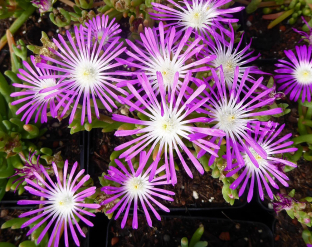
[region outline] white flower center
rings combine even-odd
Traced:
[[[166,54],[161,56],[157,56],[156,59],[153,56],[152,59],[155,60],[155,67],[151,68],[154,74],[155,75],[153,75],[155,79],[153,83],[153,84],[158,85],[158,81],[156,75],[157,72],[161,72],[165,88],[165,89],[170,88],[172,87],[174,79],[175,72],[179,72],[179,75],[181,75],[181,67],[178,62],[175,62],[170,59],[168,54]],[[165,52],[160,51],[162,55]]]
[[[176,71],[173,69],[169,67],[165,68],[162,68],[161,73],[162,74],[165,87],[168,86],[172,85],[173,83],[174,75]]]
[[[87,88],[92,87],[98,83],[99,81],[99,76],[100,78],[98,67],[97,65],[89,61],[83,61],[78,64],[73,76],[78,84],[83,87]]]
[[[213,66],[216,68],[222,65],[223,72],[224,76],[224,78],[228,86],[230,86],[233,84],[235,69],[238,65],[239,67],[239,56],[237,57],[236,58],[235,54],[227,54],[230,52],[218,51],[217,51],[215,55],[217,55],[217,57],[213,62]],[[220,72],[218,69],[218,74],[220,74]]]
[[[156,121],[154,121],[153,126],[153,131],[155,135],[164,139],[168,142],[170,142],[174,141],[175,136],[179,134],[182,126],[176,116],[172,115],[171,116],[167,113],[165,113],[162,117],[160,113],[156,118]]]
[[[133,177],[131,178],[127,181],[125,186],[126,186],[127,191],[131,196],[136,197],[139,195],[145,195],[147,190],[149,186],[148,178],[143,178],[140,176],[136,177]]]
[[[57,190],[57,193],[54,195],[53,202],[54,209],[59,213],[57,214],[63,214],[61,215],[66,216],[70,215],[74,208],[76,204],[75,197],[74,199],[74,194],[70,191],[62,188],[62,189]]]
[[[97,38],[99,43],[100,43],[103,37],[104,31],[104,29],[100,29],[102,30],[97,31]],[[103,43],[103,45],[107,43],[109,39],[109,35],[106,35],[105,39]]]
[[[260,169],[268,164],[267,160],[262,158],[252,147],[250,147],[248,148],[251,153],[254,157],[258,163],[259,164],[259,168],[257,168],[251,160],[248,154],[246,153],[243,154],[243,158],[245,162],[245,165],[248,166],[249,169],[253,171],[253,170]],[[267,152],[266,147],[261,145],[262,148]]]
[[[56,82],[55,79],[49,78],[51,79],[44,79],[40,80],[40,86],[39,86],[37,91],[35,95],[35,97],[40,99],[41,101],[45,101],[45,99],[44,99],[46,96],[51,94],[59,90],[55,89],[44,93],[38,93],[42,90],[47,88],[56,86]]]
[[[202,4],[194,5],[190,7],[193,9],[188,9],[188,12],[183,14],[183,20],[186,24],[187,26],[198,29],[202,29],[205,25],[206,24],[211,24],[212,19],[218,15],[218,13],[206,2],[202,1]]]
[[[227,133],[232,132],[236,132],[236,131],[241,124],[241,118],[239,112],[238,112],[230,107],[226,106],[222,106],[216,113],[216,118],[218,122],[218,128],[222,130]]]
[[[298,83],[306,85],[307,84],[311,84],[312,82],[312,65],[311,63],[303,62],[299,64],[299,65],[296,69],[294,73],[294,75]]]

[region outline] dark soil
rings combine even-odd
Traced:
[[[152,247],[179,246],[181,243],[181,238],[186,237],[190,240],[193,234],[200,224],[203,224],[205,230],[201,239],[203,241],[208,241],[208,247],[225,247],[236,246],[234,247],[264,246],[268,247],[272,245],[273,240],[272,235],[268,227],[260,223],[238,222],[227,220],[221,220],[205,218],[197,218],[185,217],[181,218],[177,217],[163,217],[161,221],[153,218],[153,226],[151,229],[147,224],[144,216],[139,216],[139,226],[137,230],[132,230],[132,219],[130,215],[123,230],[120,226],[122,218],[112,222],[109,228],[109,246],[112,246],[112,242],[118,240],[117,244],[113,245],[115,247]]]
[[[22,242],[28,239],[26,235],[28,228],[20,229],[16,229],[14,230],[10,228],[6,229],[1,229],[0,227],[0,242],[8,242],[13,244],[17,246]],[[26,211],[24,210],[20,210],[6,209],[2,208],[0,211],[0,225],[1,225],[7,221],[17,217],[22,213]]]
[[[297,21],[296,25],[288,25],[286,20],[271,29],[267,29],[268,24],[272,21],[262,19],[262,10],[259,10],[245,18],[245,22],[242,23],[245,31],[247,44],[252,38],[252,43],[251,48],[255,49],[255,54],[261,53],[261,59],[280,59],[285,57],[284,50],[289,50],[294,49],[298,42],[302,37],[291,28],[295,28],[300,30],[303,24],[301,19]],[[303,42],[298,45],[303,45]]]
[[[305,247],[306,245],[303,240],[301,235],[303,230],[301,225],[296,219],[292,220],[287,214],[284,210],[278,214],[276,218],[278,218],[277,219],[274,231],[275,231],[275,237],[274,235],[275,245],[277,247]]]

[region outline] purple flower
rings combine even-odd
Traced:
[[[81,215],[81,213],[90,216],[95,216],[94,214],[87,211],[86,209],[96,209],[101,206],[97,204],[88,204],[84,203],[84,199],[94,194],[97,187],[91,187],[87,189],[83,189],[77,192],[90,177],[89,175],[84,176],[78,183],[77,181],[85,171],[81,170],[75,177],[74,174],[78,165],[77,161],[73,166],[67,180],[68,162],[66,159],[63,174],[63,181],[61,182],[56,165],[52,162],[53,169],[58,183],[54,183],[43,166],[40,166],[41,170],[45,177],[44,180],[36,171],[34,174],[38,180],[38,184],[26,178],[26,181],[29,186],[25,186],[25,189],[31,194],[45,198],[47,200],[22,200],[18,201],[18,205],[29,205],[34,204],[45,205],[41,208],[24,213],[19,216],[20,218],[39,213],[38,215],[32,218],[23,224],[21,228],[26,227],[38,220],[43,219],[27,232],[27,237],[45,222],[49,222],[48,223],[38,238],[37,243],[40,243],[50,227],[55,221],[55,225],[48,243],[48,247],[50,247],[56,235],[56,240],[54,246],[58,247],[58,239],[60,238],[62,226],[64,225],[64,236],[65,246],[68,247],[68,231],[67,227],[69,224],[70,232],[77,246],[79,246],[79,241],[74,226],[74,224],[81,236],[85,237],[85,235],[77,222],[75,216],[88,225],[93,226],[91,222]]]
[[[56,106],[57,111],[68,97],[68,101],[61,115],[62,118],[72,105],[69,123],[73,121],[79,101],[82,101],[82,106],[81,125],[85,120],[86,107],[89,124],[92,122],[92,117],[90,97],[91,97],[95,114],[99,119],[99,114],[97,98],[108,111],[112,112],[111,106],[117,108],[113,100],[119,101],[118,97],[115,93],[119,93],[127,95],[126,91],[117,87],[112,83],[120,81],[114,76],[119,74],[111,70],[117,67],[120,63],[111,63],[114,59],[124,51],[127,47],[122,47],[123,43],[119,41],[119,37],[115,37],[107,47],[105,45],[105,51],[102,49],[110,31],[105,29],[100,43],[94,43],[92,37],[93,30],[89,27],[87,35],[87,40],[85,43],[85,28],[80,25],[80,30],[75,26],[75,42],[71,35],[67,30],[68,45],[61,35],[59,35],[60,44],[56,39],[52,39],[59,51],[53,51],[57,58],[55,59],[49,57],[41,56],[46,60],[56,64],[57,66],[38,62],[37,66],[42,68],[51,69],[63,73],[54,75],[53,78],[62,78],[61,82],[54,87],[67,95]],[[41,79],[51,78],[51,76],[42,76]],[[41,93],[47,92],[50,90],[42,90]],[[51,97],[55,94],[53,93],[46,97]]]
[[[107,32],[104,38],[105,38],[103,45],[104,47],[106,44],[110,44],[113,40],[114,41],[116,35],[120,33],[122,31],[119,28],[120,25],[118,23],[114,23],[115,19],[116,18],[112,19],[113,20],[109,22],[109,16],[107,15],[103,15],[101,16],[97,16],[88,22],[85,23],[86,27],[87,28],[84,28],[86,38],[88,35],[88,29],[92,29],[91,33],[94,38],[100,43],[102,39],[106,29],[107,29]]]
[[[304,23],[305,23],[309,30],[309,34],[303,31],[300,31],[294,28],[292,29],[296,32],[301,35],[303,39],[299,40],[299,42],[297,43],[299,43],[303,40],[308,42],[310,46],[311,44],[312,46],[312,29],[311,27],[305,19],[303,15],[302,17],[301,17]]]
[[[239,67],[238,79],[241,80],[245,70],[248,68],[250,69],[250,74],[266,74],[258,69],[256,66],[245,66],[255,60],[260,56],[260,52],[257,56],[250,57],[253,52],[252,50],[250,53],[249,49],[251,45],[251,42],[242,49],[240,51],[240,47],[243,40],[243,35],[241,38],[235,49],[234,50],[235,37],[235,33],[232,26],[229,24],[231,31],[229,37],[230,39],[228,43],[227,39],[222,32],[220,36],[217,32],[214,36],[214,42],[209,35],[204,35],[207,37],[202,41],[206,44],[205,49],[201,50],[201,55],[204,57],[208,55],[214,55],[217,57],[210,63],[214,68],[218,68],[222,65],[225,81],[228,86],[232,86],[234,78],[235,67]]]
[[[101,190],[108,194],[116,194],[100,204],[103,205],[111,202],[120,197],[120,201],[112,208],[106,212],[108,214],[114,212],[119,207],[118,211],[115,217],[115,221],[126,208],[121,225],[122,229],[125,226],[131,204],[134,202],[133,218],[132,225],[134,229],[138,229],[138,220],[137,213],[138,205],[140,202],[143,209],[149,226],[152,227],[152,221],[146,206],[150,208],[157,219],[161,220],[160,216],[151,203],[153,203],[166,212],[171,212],[168,208],[157,201],[154,197],[157,197],[168,201],[172,201],[174,200],[166,195],[175,195],[175,193],[161,188],[157,188],[158,185],[166,185],[171,182],[166,180],[166,174],[150,180],[148,178],[153,166],[151,166],[143,173],[143,169],[146,165],[148,157],[146,157],[146,152],[141,152],[140,157],[139,167],[136,172],[133,166],[131,160],[127,161],[128,166],[124,166],[117,158],[115,161],[119,168],[116,168],[110,165],[108,172],[109,176],[104,176],[104,178],[115,182],[121,185],[120,187],[105,186]],[[162,165],[154,174],[156,175],[165,170],[165,165]],[[158,159],[154,163],[158,164]],[[129,171],[126,167],[130,168],[130,173]]]
[[[31,2],[35,7],[39,8],[39,11],[41,14],[49,11],[52,11],[52,6],[55,1],[52,2],[51,0],[32,0]]]
[[[169,21],[168,27],[172,25],[185,30],[191,27],[195,31],[199,31],[203,37],[203,33],[214,34],[217,28],[228,35],[229,35],[229,31],[222,26],[221,22],[230,23],[237,22],[239,19],[233,19],[229,14],[241,11],[245,7],[238,7],[226,9],[220,9],[220,7],[226,4],[232,0],[198,0],[186,1],[188,0],[179,1],[179,4],[172,0],[167,0],[170,4],[174,5],[175,9],[170,7],[162,4],[152,2],[153,9],[160,13],[150,13],[151,17],[157,20]]]
[[[47,122],[48,118],[47,119],[48,110],[49,108],[52,118],[57,116],[55,99],[60,100],[60,97],[66,99],[59,89],[54,89],[60,82],[55,79],[55,73],[48,69],[36,67],[35,57],[31,55],[31,61],[34,69],[25,61],[23,61],[23,65],[27,68],[28,72],[23,69],[19,69],[19,74],[16,76],[21,79],[24,83],[23,84],[15,83],[12,84],[14,87],[24,89],[24,90],[17,92],[12,93],[10,97],[18,97],[22,96],[22,98],[12,102],[12,105],[16,105],[22,103],[23,105],[16,113],[17,115],[24,111],[25,111],[23,115],[21,120],[26,122],[28,124],[36,110],[35,122],[37,122],[40,115],[41,115],[41,123]],[[47,93],[39,92],[45,89],[51,89],[51,92]],[[45,97],[51,93],[53,93],[53,96],[47,99]],[[45,76],[45,79],[41,79],[40,76]]]
[[[159,91],[158,87],[157,74],[158,70],[162,74],[165,90],[172,90],[175,75],[178,71],[180,79],[185,77],[189,70],[191,72],[206,71],[211,69],[205,65],[216,57],[214,56],[208,55],[201,59],[189,62],[203,47],[205,45],[198,45],[202,38],[200,37],[196,38],[194,42],[189,41],[190,36],[192,33],[192,29],[188,28],[185,33],[181,32],[177,35],[175,27],[170,28],[168,32],[165,34],[163,23],[159,22],[159,33],[156,29],[146,28],[145,30],[145,34],[141,34],[142,42],[138,42],[139,46],[135,45],[132,41],[126,40],[129,46],[131,47],[133,51],[126,51],[127,55],[131,57],[131,61],[118,58],[119,62],[139,69],[138,73],[140,74],[144,72],[152,82],[153,90]],[[121,87],[125,86],[130,81],[125,81],[117,85]],[[177,87],[177,91],[179,91],[182,83],[179,79]],[[134,84],[138,82],[137,78],[129,83]],[[178,44],[175,44],[177,40],[179,40]],[[199,69],[198,66],[202,66]]]
[[[38,155],[36,164],[32,162],[33,158],[36,153],[36,150],[32,155],[29,151],[28,161],[25,157],[21,156],[22,160],[26,163],[24,163],[24,167],[21,169],[15,169],[15,173],[12,177],[17,175],[20,177],[14,181],[13,182],[12,184],[17,183],[15,182],[20,181],[15,190],[16,191],[20,184],[24,182],[26,178],[30,180],[32,180],[36,179],[35,172],[41,176],[44,175],[42,174],[40,166],[42,165],[39,163],[40,155]]]
[[[299,202],[297,200],[293,198],[288,195],[279,193],[277,193],[277,201],[273,203],[273,208],[276,213],[278,213],[283,210],[289,210],[293,207],[295,202]]]
[[[189,81],[190,73],[187,74],[181,86],[180,91],[176,97],[179,74],[175,74],[172,92],[166,94],[163,80],[160,72],[157,72],[157,78],[159,86],[161,102],[157,99],[154,91],[151,86],[151,84],[145,74],[138,76],[141,85],[148,98],[144,100],[132,85],[128,83],[128,88],[138,101],[144,106],[141,108],[127,99],[122,99],[125,103],[147,117],[148,120],[140,120],[121,115],[113,114],[112,119],[117,121],[141,125],[141,128],[132,130],[119,130],[115,132],[115,136],[126,136],[140,134],[142,135],[115,148],[115,150],[126,150],[118,157],[130,160],[143,150],[149,145],[151,145],[146,157],[149,157],[156,147],[158,148],[157,155],[159,159],[164,150],[164,159],[168,181],[170,177],[173,185],[177,183],[177,179],[174,164],[174,156],[173,151],[175,150],[185,170],[190,177],[193,177],[191,172],[182,155],[179,149],[180,147],[191,160],[198,171],[202,174],[204,173],[203,167],[186,146],[182,140],[184,138],[189,139],[188,135],[192,133],[203,133],[207,135],[218,136],[216,137],[224,136],[224,132],[217,129],[195,127],[192,123],[199,122],[209,122],[209,119],[204,117],[194,117],[190,114],[198,110],[199,108],[207,99],[202,100],[189,108],[189,104],[200,94],[206,89],[205,85],[201,85],[190,96],[188,100],[184,101],[184,98]],[[193,143],[212,155],[217,157],[217,154],[210,148],[217,149],[220,147],[211,142],[200,138]],[[150,175],[150,182],[154,177],[157,165],[155,162]]]
[[[277,83],[282,83],[282,86],[277,90],[282,90],[286,89],[284,94],[289,94],[290,99],[296,101],[297,101],[301,94],[302,95],[302,102],[304,102],[306,98],[311,103],[312,80],[312,63],[311,59],[312,47],[301,46],[301,47],[296,46],[297,57],[292,50],[284,51],[286,56],[288,57],[290,61],[282,60],[277,60],[281,63],[274,65],[279,68],[275,72],[279,74],[274,77],[277,79]]]
[[[267,155],[266,159],[262,158],[251,146],[247,145],[247,147],[258,163],[258,167],[252,162],[249,156],[241,146],[242,156],[244,160],[244,164],[236,164],[233,170],[228,173],[226,177],[230,177],[241,170],[242,172],[238,178],[231,184],[230,189],[236,189],[241,184],[244,178],[245,179],[239,191],[239,196],[242,195],[246,187],[248,181],[251,177],[251,181],[247,199],[249,203],[253,197],[254,183],[255,179],[257,180],[259,195],[262,201],[264,199],[264,195],[262,185],[263,184],[270,198],[273,199],[273,193],[268,184],[277,189],[280,188],[272,178],[273,175],[281,184],[287,187],[289,186],[285,180],[289,180],[285,174],[279,170],[277,164],[281,163],[289,166],[296,167],[296,164],[286,160],[279,158],[279,154],[297,151],[297,148],[290,147],[293,143],[292,141],[288,141],[292,134],[288,134],[281,138],[277,139],[284,128],[285,124],[281,125],[277,130],[277,123],[271,123],[271,122],[264,124],[258,122],[253,126],[248,126],[253,130],[254,136],[253,140],[261,146]]]
[[[226,146],[227,169],[232,169],[232,165],[233,153],[240,164],[244,165],[244,160],[239,151],[239,144],[242,146],[256,167],[260,166],[247,146],[247,145],[251,146],[264,160],[268,157],[265,151],[248,133],[249,128],[247,124],[256,123],[258,120],[252,117],[278,114],[282,112],[282,108],[278,108],[256,112],[254,111],[271,103],[275,98],[270,98],[266,100],[262,100],[262,98],[269,94],[272,90],[271,88],[267,89],[256,96],[251,97],[261,83],[263,79],[262,77],[255,81],[249,91],[243,94],[241,93],[249,74],[250,67],[246,69],[241,79],[239,87],[237,87],[239,72],[239,67],[236,67],[234,74],[234,78],[232,87],[228,93],[222,66],[221,66],[219,71],[220,73],[220,79],[215,70],[211,70],[215,84],[213,89],[206,80],[206,84],[211,93],[204,91],[204,93],[208,99],[203,105],[206,109],[198,109],[197,111],[208,115],[211,124],[215,124],[213,128],[219,129],[225,132]],[[202,134],[190,134],[191,140],[192,141],[205,136]],[[198,158],[205,154],[206,150],[201,150],[198,154]],[[211,157],[208,164],[212,165],[216,157],[212,156]],[[213,137],[210,142],[214,142],[219,137]],[[221,145],[222,138],[219,138],[218,145]]]

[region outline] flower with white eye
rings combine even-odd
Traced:
[[[65,246],[69,247],[68,236],[68,225],[70,230],[70,234],[73,238],[76,245],[79,246],[79,242],[75,228],[77,229],[81,236],[85,237],[85,235],[78,223],[76,217],[78,218],[89,226],[93,226],[92,222],[85,218],[82,214],[90,216],[96,216],[88,211],[90,209],[97,209],[101,205],[85,203],[84,200],[95,193],[96,187],[92,187],[85,189],[80,189],[83,185],[90,177],[89,175],[83,176],[78,183],[78,180],[84,172],[82,169],[75,177],[74,174],[77,168],[77,161],[73,166],[67,179],[68,165],[68,161],[66,160],[64,165],[63,176],[63,181],[61,182],[56,164],[52,162],[52,165],[57,182],[53,182],[51,178],[43,166],[40,167],[43,177],[36,172],[34,174],[38,181],[38,184],[27,178],[26,177],[27,186],[25,186],[25,190],[34,195],[45,198],[47,200],[19,200],[17,204],[20,205],[43,205],[43,207],[38,209],[23,213],[19,217],[21,218],[40,213],[24,223],[21,228],[26,227],[38,220],[42,219],[28,231],[27,235],[29,235],[37,229],[44,223],[47,222],[47,224],[37,240],[38,245],[39,244],[53,223],[55,224],[53,228],[52,233],[47,246],[49,247],[52,245],[54,238],[59,239],[63,228],[64,230],[64,236]],[[55,241],[54,246],[58,246],[58,241]]]
[[[13,105],[23,104],[16,112],[17,115],[24,111],[24,113],[21,119],[23,121],[25,120],[26,125],[30,121],[36,111],[36,113],[34,121],[37,122],[41,114],[41,123],[44,123],[48,121],[48,118],[47,118],[49,111],[52,117],[56,117],[57,113],[55,109],[57,103],[63,98],[65,102],[66,98],[65,95],[59,90],[54,88],[62,81],[55,78],[56,73],[49,69],[41,68],[36,67],[35,56],[30,57],[33,67],[25,61],[22,62],[27,71],[23,69],[19,69],[19,73],[17,75],[18,78],[22,80],[23,84],[17,83],[11,84],[15,87],[23,90],[15,92],[10,95],[12,97],[18,97],[22,96],[21,98],[16,100],[11,103]],[[42,90],[48,90],[49,88],[50,92],[41,93]],[[40,76],[45,76],[45,79],[41,79]],[[52,93],[52,97],[46,98],[46,96],[51,95]]]
[[[146,148],[149,149],[147,153],[148,158],[157,146],[157,157],[160,158],[163,154],[166,169],[167,179],[171,179],[173,185],[177,183],[177,177],[174,162],[174,152],[176,152],[181,162],[183,167],[189,176],[193,177],[192,173],[185,161],[180,150],[183,150],[199,172],[203,175],[204,171],[202,166],[185,144],[182,139],[189,139],[188,135],[197,133],[204,134],[211,136],[221,137],[225,135],[224,131],[217,129],[196,127],[193,123],[202,122],[209,122],[210,119],[203,117],[194,117],[190,114],[196,112],[207,99],[202,100],[189,108],[190,103],[206,89],[205,85],[200,86],[185,99],[186,91],[189,83],[190,73],[187,74],[181,86],[180,90],[176,95],[179,75],[177,72],[174,77],[173,87],[170,92],[166,92],[161,73],[157,71],[157,76],[160,92],[160,99],[158,99],[146,75],[137,76],[147,96],[145,100],[132,85],[128,83],[128,87],[138,103],[134,103],[127,99],[121,97],[121,100],[127,105],[146,116],[146,120],[141,120],[121,115],[113,114],[112,119],[116,121],[136,124],[143,127],[132,130],[116,130],[115,136],[129,136],[137,134],[141,134],[140,136],[116,147],[115,150],[126,149],[119,157],[128,160],[133,158]],[[200,138],[193,143],[217,158],[217,153],[213,149],[219,149],[218,145],[206,140]],[[157,166],[155,163],[150,174],[150,181],[153,179]],[[139,103],[143,105],[140,108]]]
[[[132,59],[126,59],[116,58],[116,60],[125,65],[136,68],[138,69],[137,74],[144,72],[151,82],[154,91],[159,92],[157,76],[158,71],[161,73],[166,91],[171,91],[173,87],[174,77],[177,72],[179,73],[179,78],[176,90],[178,94],[181,87],[182,82],[188,72],[208,71],[211,68],[206,64],[212,61],[215,57],[214,55],[206,55],[200,59],[195,59],[196,55],[201,51],[204,45],[200,44],[203,38],[197,37],[194,41],[190,41],[192,33],[191,27],[184,32],[177,33],[175,27],[169,28],[166,34],[162,21],[159,24],[158,30],[149,28],[145,29],[144,33],[141,33],[141,41],[138,41],[136,45],[131,40],[126,40],[128,44],[132,49],[124,52]],[[118,84],[118,86],[122,87],[129,83],[134,84],[140,82],[137,78],[131,81],[127,80]],[[128,72],[121,72],[121,74],[128,75]]]
[[[167,1],[174,6],[172,7],[158,3],[152,2],[153,8],[156,13],[149,13],[153,19],[160,20],[168,22],[168,25],[177,27],[179,29],[185,30],[188,28],[192,28],[195,32],[199,32],[201,34],[207,33],[213,35],[216,31],[216,29],[220,29],[222,33],[223,32],[228,35],[229,31],[222,26],[221,22],[228,23],[233,23],[238,22],[238,19],[232,18],[230,14],[241,11],[245,7],[240,7],[221,9],[220,7],[230,2],[232,0],[195,0],[189,1],[185,0],[176,2],[172,0]]]
[[[207,101],[196,111],[202,113],[206,113],[209,119],[211,124],[214,124],[213,128],[221,130],[225,132],[226,148],[227,169],[232,169],[232,165],[233,153],[240,164],[244,164],[245,162],[239,150],[239,144],[243,148],[255,166],[259,167],[258,161],[250,151],[247,145],[253,148],[255,152],[265,159],[267,158],[267,154],[263,148],[251,137],[248,124],[254,124],[259,121],[254,116],[262,116],[278,114],[282,112],[282,108],[276,108],[257,112],[253,111],[274,102],[275,98],[263,99],[274,89],[270,88],[259,94],[255,94],[255,90],[259,87],[264,77],[259,78],[245,94],[243,91],[244,85],[249,74],[249,68],[246,69],[241,79],[239,87],[237,87],[238,81],[239,67],[236,67],[234,74],[234,78],[232,88],[228,89],[225,79],[222,67],[219,68],[220,74],[218,75],[216,70],[212,69],[212,74],[215,84],[214,86],[210,86],[207,80],[205,84],[208,88],[209,92],[205,91],[202,93],[207,97]],[[194,134],[190,134],[191,141],[195,141],[198,138],[203,138],[203,135]],[[207,152],[203,149],[198,152],[198,159]],[[216,157],[211,156],[208,165],[212,165]],[[211,142],[217,141],[217,137],[212,137]],[[219,138],[218,145],[221,145],[222,138]],[[194,104],[199,100],[200,99],[195,99]]]
[[[58,49],[57,51],[52,50],[57,59],[41,56],[46,60],[54,64],[51,65],[46,63],[38,63],[37,67],[47,69],[51,69],[57,72],[52,78],[60,78],[60,82],[54,87],[41,90],[40,93],[44,93],[49,92],[45,99],[54,95],[50,90],[57,89],[66,96],[59,101],[55,108],[57,111],[61,106],[64,108],[61,114],[62,118],[68,110],[71,110],[69,124],[73,121],[79,102],[82,104],[81,125],[85,120],[86,110],[87,112],[88,123],[92,123],[92,111],[94,110],[96,117],[100,118],[99,108],[98,104],[102,104],[108,111],[112,112],[112,107],[117,108],[114,100],[119,102],[118,94],[129,95],[126,91],[118,87],[113,83],[121,80],[117,78],[118,72],[112,70],[121,64],[112,61],[126,49],[117,36],[112,38],[108,35],[112,34],[108,28],[104,29],[104,33],[100,42],[94,42],[92,35],[93,29],[89,28],[86,35],[85,27],[81,25],[79,29],[75,26],[74,32],[75,40],[67,30],[67,43],[61,35],[59,35],[60,44],[55,38],[53,41]],[[105,52],[103,48],[107,37],[110,41],[110,45],[105,46]],[[52,76],[42,75],[40,79],[48,79]],[[68,102],[64,102],[67,98]]]
[[[160,216],[151,203],[151,202],[166,212],[171,212],[168,208],[157,201],[154,197],[157,197],[169,201],[173,201],[173,199],[167,195],[175,195],[175,193],[158,187],[162,185],[170,184],[171,181],[167,181],[166,175],[155,177],[151,180],[149,180],[149,175],[153,166],[148,167],[145,172],[143,170],[146,165],[147,160],[146,156],[146,152],[140,152],[139,168],[135,171],[131,160],[128,160],[126,166],[116,158],[115,160],[117,168],[110,166],[108,172],[109,176],[104,176],[105,179],[110,180],[121,185],[120,187],[106,186],[102,188],[102,191],[112,196],[101,203],[102,206],[109,203],[119,198],[121,199],[109,210],[105,213],[109,214],[117,211],[115,218],[116,220],[121,213],[125,211],[121,225],[122,228],[126,225],[127,219],[130,207],[133,201],[134,208],[132,226],[134,229],[138,229],[138,218],[137,214],[138,206],[140,203],[143,209],[149,226],[152,227],[152,221],[147,208],[151,209],[156,218],[160,220]],[[153,175],[159,175],[159,173],[165,170],[165,165],[162,165]],[[159,160],[155,160],[156,166],[157,166]]]
[[[264,200],[264,194],[262,184],[263,184],[270,198],[273,199],[273,193],[269,185],[277,189],[280,189],[276,182],[272,178],[273,175],[280,183],[287,187],[289,186],[286,181],[288,178],[283,172],[279,170],[277,165],[281,163],[288,166],[297,167],[297,165],[292,162],[279,158],[278,154],[297,151],[298,148],[290,147],[293,143],[292,141],[288,141],[292,134],[288,134],[278,139],[277,136],[281,133],[285,126],[284,124],[277,128],[278,124],[276,123],[262,124],[259,122],[253,126],[249,126],[255,134],[253,140],[259,144],[267,154],[267,158],[261,157],[250,145],[248,148],[250,152],[257,161],[259,166],[258,167],[251,161],[250,157],[243,148],[239,148],[242,152],[242,156],[244,160],[244,164],[238,164],[225,176],[230,177],[239,172],[242,171],[236,180],[231,184],[230,188],[235,189],[242,183],[241,189],[239,191],[239,196],[241,196],[245,190],[248,181],[251,180],[247,200],[249,203],[253,196],[255,179],[257,181],[259,194],[261,200]]]
[[[289,98],[292,100],[297,101],[301,95],[303,103],[306,100],[311,103],[312,83],[312,61],[311,56],[312,52],[312,48],[310,45],[308,48],[304,45],[305,46],[296,46],[296,54],[291,50],[285,50],[284,52],[287,57],[290,61],[283,60],[279,60],[278,59],[279,63],[274,65],[279,68],[274,71],[278,74],[275,76],[277,84],[278,83],[282,85],[277,90],[283,90],[286,95],[289,94]]]

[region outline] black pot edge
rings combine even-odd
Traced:
[[[79,137],[80,141],[79,145],[80,147],[80,167],[81,169],[85,169],[85,174],[88,174],[89,170],[89,158],[88,160],[89,154],[89,148],[88,143],[86,140],[87,137],[88,139],[88,133],[85,131],[81,131],[83,132],[79,132],[80,138]],[[91,228],[87,225],[86,224],[88,231],[86,237],[84,241],[84,245],[81,247],[89,247],[90,245],[90,230]],[[86,218],[89,219],[89,217]]]
[[[264,206],[261,200],[259,194],[258,185],[257,183],[255,187],[254,187],[256,190],[257,203],[261,206],[260,207],[270,214],[275,215],[275,211],[272,209],[270,209]]]
[[[197,220],[210,220],[208,219],[217,220],[230,221],[232,220],[219,218],[207,217],[189,216],[181,216],[165,215],[161,215],[162,218],[185,218]],[[266,225],[264,223],[253,221],[247,221],[235,220],[235,222],[240,223],[254,223],[260,225],[267,230],[270,235],[271,239],[272,239],[271,243],[271,247],[273,247],[275,246],[274,235],[273,229],[271,229]],[[111,238],[109,238],[110,232],[110,228],[112,224],[115,221],[112,216],[112,219],[110,219],[107,225],[106,238],[106,247],[111,247],[108,240]],[[276,219],[275,219],[272,227],[274,227],[276,223]],[[268,246],[267,246],[265,247],[270,247]]]

